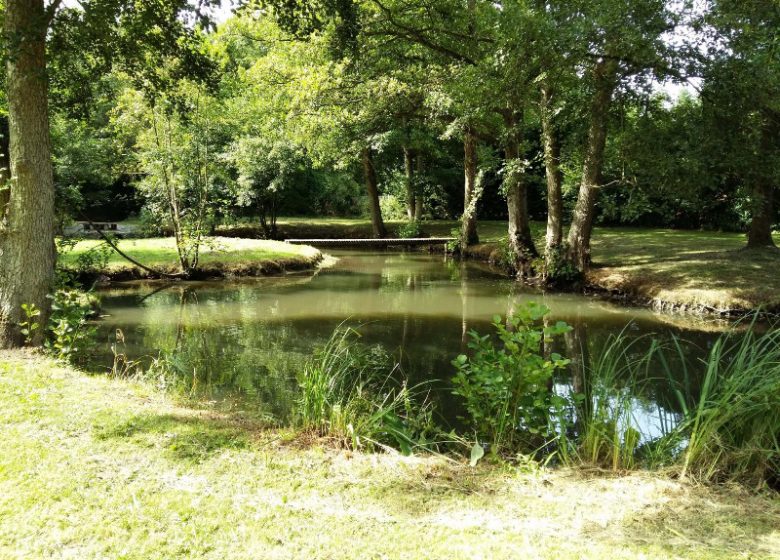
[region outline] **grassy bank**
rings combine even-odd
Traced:
[[[390,454],[353,454],[297,442],[288,435],[248,419],[218,413],[206,406],[183,406],[147,384],[87,376],[40,357],[18,353],[0,353],[0,406],[3,437],[0,441],[0,557],[7,558],[449,558],[754,558],[773,558],[780,552],[780,503],[776,496],[750,494],[738,488],[697,487],[640,473],[615,478],[575,471],[520,471],[481,464],[475,469],[437,457],[404,458]]]
[[[283,242],[252,239],[215,237],[205,239],[201,248],[198,275],[207,277],[271,275],[293,270],[304,270],[314,268],[322,258],[322,254],[312,247],[291,245]],[[81,240],[74,246],[63,251],[60,256],[60,263],[64,268],[85,274],[100,275],[116,280],[148,277],[149,273],[135,266],[99,240]],[[150,238],[146,239],[124,239],[117,242],[121,250],[142,264],[167,273],[177,273],[179,269],[174,238]]]
[[[593,267],[587,278],[593,286],[660,309],[700,312],[736,312],[759,309],[780,311],[780,276],[776,272],[780,267],[780,250],[744,250],[745,234],[658,229],[615,228],[595,228],[592,246]],[[369,221],[354,219],[280,219],[279,226],[283,236],[300,238],[371,237],[371,227]],[[506,236],[506,224],[501,221],[484,221],[479,223],[480,244],[470,250],[471,257],[488,260],[496,248],[499,240]],[[425,222],[423,231],[432,236],[447,236],[459,223],[452,221]],[[540,247],[543,242],[544,223],[534,223],[534,231]],[[404,222],[389,222],[388,228],[392,233]]]

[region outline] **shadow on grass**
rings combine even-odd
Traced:
[[[641,511],[627,516],[622,523],[625,533],[633,539],[663,545],[670,553],[670,557],[683,553],[691,554],[698,553],[703,557],[724,558],[773,558],[780,549],[780,500],[751,493],[741,489],[699,488],[646,507]]]
[[[99,440],[125,440],[135,444],[147,447],[162,447],[167,455],[176,460],[199,462],[222,450],[229,449],[243,449],[249,445],[249,434],[247,430],[224,418],[208,416],[192,416],[181,414],[157,414],[145,413],[126,418],[109,416],[102,418],[94,424],[94,435]]]

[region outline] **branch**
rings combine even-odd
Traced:
[[[379,0],[371,0],[385,15],[389,23],[399,31],[397,34],[403,37],[428,48],[433,51],[470,65],[476,65],[476,61],[465,55],[440,44],[435,43],[427,37],[418,29],[402,24],[395,19],[390,9],[382,4]],[[385,34],[389,35],[392,33],[386,32],[374,32],[377,34]]]
[[[122,257],[136,266],[148,272],[157,276],[172,279],[181,279],[186,276],[182,274],[170,274],[152,268],[141,263],[128,255],[118,248],[114,241],[101,230],[95,227],[95,224],[90,219],[83,215],[82,216],[83,219],[90,224],[90,225],[107,244]]]
[[[45,22],[47,27],[50,25],[55,15],[63,0],[52,0],[50,4],[45,8]]]

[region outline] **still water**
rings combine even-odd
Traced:
[[[219,404],[259,410],[283,421],[295,394],[296,374],[318,346],[324,344],[337,326],[345,322],[360,329],[363,343],[380,346],[395,355],[409,381],[438,380],[438,397],[443,416],[456,417],[457,404],[446,388],[454,372],[450,361],[465,350],[470,329],[488,334],[493,315],[504,315],[522,301],[538,301],[550,307],[552,320],[564,320],[575,328],[568,340],[568,351],[578,347],[593,357],[612,335],[627,329],[631,336],[651,335],[663,339],[676,335],[692,342],[702,355],[714,340],[721,325],[654,314],[646,309],[622,306],[589,297],[566,294],[546,294],[525,288],[482,265],[421,253],[327,251],[339,260],[332,266],[311,274],[271,278],[157,285],[146,283],[128,284],[99,292],[105,316],[98,323],[98,348],[86,358],[95,371],[110,369],[115,357],[111,347],[120,331],[123,343],[116,345],[116,351],[146,363],[161,353],[171,356],[186,390]],[[666,383],[648,384],[644,394],[635,396],[635,414],[647,438],[675,413]],[[564,377],[556,381],[564,389],[572,383]],[[557,350],[566,356],[567,347],[562,340]]]

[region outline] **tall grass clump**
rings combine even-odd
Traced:
[[[643,350],[638,348],[647,337],[629,338],[624,329],[620,334],[611,336],[602,350],[585,372],[583,383],[583,394],[578,407],[576,455],[580,462],[609,468],[613,470],[630,469],[636,465],[637,453],[642,436],[634,416],[637,395],[641,393],[640,379],[647,379],[650,366],[659,347],[657,341],[651,341],[649,349]]]
[[[755,483],[778,478],[780,474],[780,329],[761,334],[756,333],[752,324],[746,332],[732,331],[721,336],[712,347],[703,363],[703,376],[697,396],[679,387],[676,392],[684,417],[672,435],[685,443],[679,462],[682,476],[690,475],[705,481],[741,480]],[[684,351],[681,345],[677,345],[679,353]]]
[[[306,363],[299,377],[300,395],[296,402],[296,417],[301,428],[356,449],[390,446],[408,454],[420,447],[428,447],[433,431],[432,408],[422,385],[410,387],[400,377],[399,367],[387,352],[378,347],[367,346],[359,341],[359,332],[352,328],[341,326],[335,330],[328,342]]]

